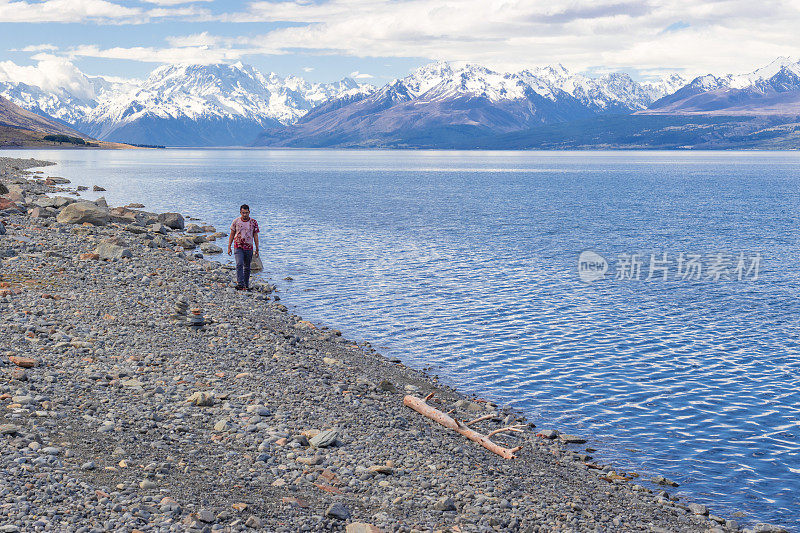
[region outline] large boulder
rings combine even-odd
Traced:
[[[43,208],[37,206],[27,212],[31,218],[51,218],[56,217],[57,213],[54,209],[48,208]]]
[[[211,243],[204,243],[199,247],[203,253],[212,254],[217,254],[222,253],[222,248]]]
[[[59,209],[68,205],[76,202],[76,200],[71,198],[60,196],[54,197],[46,197],[40,198],[34,202],[39,207]]]
[[[124,227],[123,229],[129,232],[136,234],[144,234],[148,232],[147,228],[144,227],[133,223]]]
[[[113,207],[108,210],[113,221],[117,222],[126,223],[134,222],[140,225],[146,226],[156,223],[158,220],[158,215],[154,213],[131,209],[127,207]]]
[[[136,211],[125,207],[114,207],[109,210],[109,213],[112,219],[116,222],[132,222],[136,220]]]
[[[20,209],[15,202],[7,198],[0,197],[0,211],[5,210],[9,210],[20,211]]]
[[[20,192],[14,190],[10,190],[6,197],[7,198],[12,201],[19,204],[27,204],[27,201],[24,195]]]
[[[182,215],[178,213],[160,213],[158,217],[157,221],[172,229],[176,229],[180,230],[184,229],[184,219]]]
[[[152,232],[161,234],[165,234],[169,231],[166,226],[160,223],[156,223],[154,224],[148,225],[148,229]]]
[[[191,250],[197,247],[197,245],[191,237],[185,236],[181,236],[175,239],[176,244],[184,248],[184,249]]]
[[[100,259],[109,260],[120,260],[124,258],[131,258],[132,256],[131,252],[127,248],[111,243],[106,242],[98,244],[98,245],[94,252],[98,255]]]
[[[61,223],[78,224],[89,223],[96,226],[102,226],[108,224],[110,220],[109,211],[93,203],[85,202],[77,202],[66,206],[59,212],[56,218],[57,222]]]

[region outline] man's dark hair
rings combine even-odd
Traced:
[[[240,207],[240,212],[243,209],[245,209],[249,211],[250,209],[248,204],[242,204]]]

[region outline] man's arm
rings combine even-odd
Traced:
[[[258,233],[255,233],[254,235],[255,249],[255,255],[258,256],[259,254],[259,238]]]
[[[231,246],[234,239],[234,234],[232,230],[229,235],[228,243],[228,247],[227,251],[228,255],[231,255],[232,253]]]

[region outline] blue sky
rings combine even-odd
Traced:
[[[219,1],[145,0],[0,0],[0,63],[34,67],[39,62],[69,62],[86,73],[139,79],[159,64],[177,62],[231,62],[240,60],[266,72],[300,75],[314,81],[330,81],[354,74],[361,82],[384,83],[432,60],[468,61],[507,71],[558,62],[580,72],[626,71],[637,77],[651,77],[675,71],[688,75],[750,72],[779,56],[800,56],[800,5],[795,1],[699,1],[559,0],[292,0]]]

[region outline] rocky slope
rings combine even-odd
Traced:
[[[45,140],[45,136],[59,135],[73,138],[85,142],[91,138],[56,121],[39,115],[19,107],[0,95],[0,147],[45,146],[54,146],[60,143]]]

